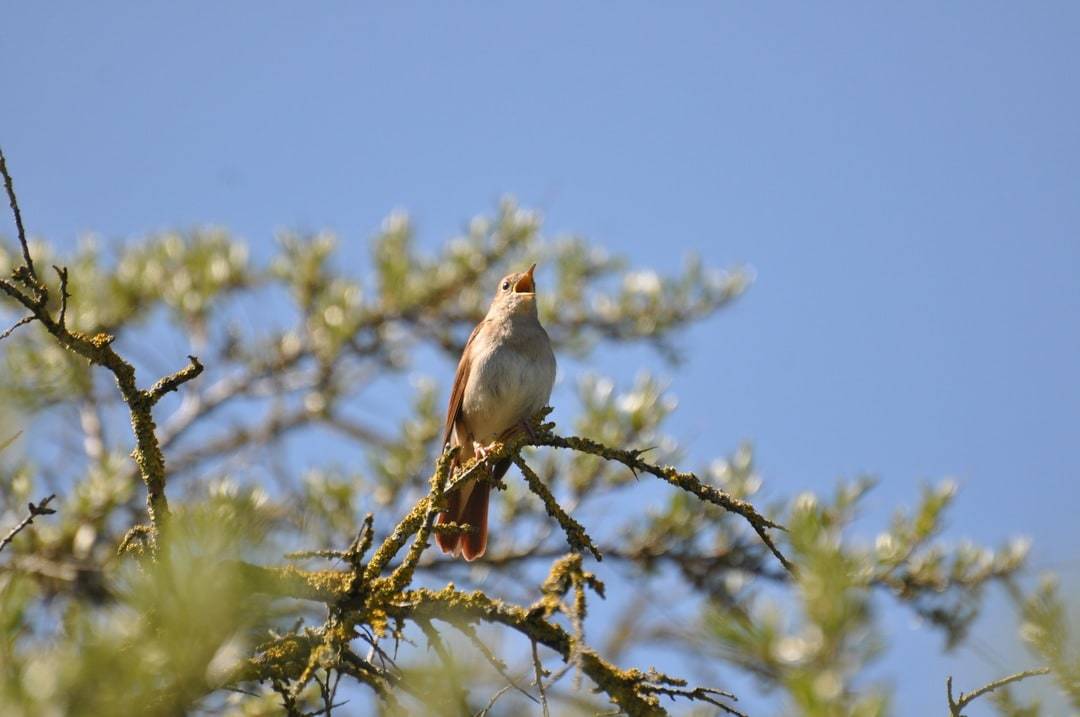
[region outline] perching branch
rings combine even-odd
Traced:
[[[683,681],[637,670],[620,671],[585,644],[580,627],[571,633],[547,618],[558,611],[568,612],[561,598],[572,588],[575,592],[574,609],[568,613],[572,622],[579,622],[584,612],[584,585],[588,585],[602,595],[603,585],[590,574],[582,571],[580,554],[572,554],[556,562],[542,588],[543,597],[530,608],[509,605],[480,592],[464,593],[449,585],[438,592],[426,589],[407,590],[415,566],[431,532],[431,519],[440,507],[442,492],[472,478],[489,461],[499,460],[498,454],[517,448],[497,445],[486,459],[476,462],[446,485],[452,453],[448,450],[440,458],[431,482],[431,492],[419,500],[383,542],[359,577],[357,570],[307,573],[294,568],[272,569],[237,562],[236,569],[244,574],[257,589],[268,594],[320,601],[331,606],[337,618],[354,625],[369,621],[384,626],[388,620],[409,621],[419,624],[438,653],[442,642],[431,638],[431,619],[439,619],[460,627],[481,621],[507,626],[533,641],[557,652],[568,663],[574,662],[617,705],[630,715],[664,715],[658,697],[681,698],[708,702],[736,715],[741,714],[716,698],[728,693],[705,688],[687,689]],[[317,646],[298,640],[290,643],[289,664],[310,666]],[[387,578],[379,577],[383,569],[404,546],[411,534],[416,536],[405,561]],[[252,664],[260,676],[278,668],[268,652]],[[301,685],[309,668],[297,677]]]
[[[582,568],[581,552],[588,551],[598,559],[601,555],[583,527],[571,518],[519,455],[522,446],[531,444],[564,447],[598,455],[659,476],[688,491],[746,517],[786,567],[791,568],[763,534],[766,527],[780,527],[760,516],[750,505],[702,483],[694,476],[643,462],[636,452],[613,449],[585,439],[559,437],[551,431],[553,424],[541,424],[549,409],[532,420],[532,439],[522,434],[490,448],[485,457],[465,466],[463,471],[450,478],[452,449],[441,454],[430,480],[430,488],[381,543],[365,567],[356,562],[351,570],[308,573],[291,568],[270,569],[244,564],[237,565],[261,591],[281,596],[321,601],[332,607],[333,620],[355,625],[368,622],[383,631],[388,620],[410,621],[419,625],[444,662],[449,657],[429,622],[435,618],[465,627],[482,620],[512,628],[534,642],[555,650],[569,664],[574,664],[619,706],[630,715],[662,715],[659,697],[691,699],[712,704],[731,714],[741,714],[717,698],[734,699],[728,693],[707,688],[688,689],[685,682],[653,672],[619,671],[585,644],[582,623],[585,611],[585,586],[603,595],[603,584]],[[494,463],[509,457],[517,463],[531,489],[541,497],[548,511],[564,529],[571,546],[577,551],[556,562],[542,588],[543,597],[530,608],[508,605],[479,592],[463,593],[450,585],[440,591],[408,590],[416,567],[430,537],[435,514],[444,507],[442,496],[466,480],[489,480]],[[291,652],[291,663],[307,665],[296,684],[302,685],[310,671],[317,647],[311,646],[306,659]],[[388,578],[380,576],[412,536],[412,547]],[[547,619],[557,611],[568,614],[575,629],[571,633]],[[562,598],[571,588],[575,595],[572,608],[565,605]],[[270,668],[266,656],[257,659],[260,675]],[[341,557],[330,550],[325,556]],[[542,706],[547,696],[541,691]]]
[[[0,542],[0,552],[14,539],[17,534],[31,524],[36,516],[55,514],[55,510],[47,507],[49,502],[55,498],[55,494],[51,494],[42,500],[36,505],[32,502],[28,503],[28,508],[29,514],[4,537]]]

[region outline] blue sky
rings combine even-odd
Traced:
[[[883,481],[870,500],[867,537],[898,501],[913,501],[920,483],[955,476],[961,489],[948,536],[995,543],[1020,532],[1034,538],[1034,565],[1054,567],[1075,583],[1080,430],[1080,200],[1080,9],[1072,3],[737,4],[733,3],[399,3],[393,7],[340,3],[147,4],[23,3],[5,8],[0,36],[0,139],[16,176],[25,217],[35,233],[66,243],[87,230],[118,238],[167,227],[222,223],[257,245],[268,245],[275,228],[335,228],[356,253],[391,208],[407,208],[426,241],[445,239],[507,192],[544,212],[549,230],[580,232],[648,267],[672,271],[691,250],[715,265],[749,264],[758,280],[737,306],[686,335],[692,358],[671,383],[681,402],[671,428],[700,460],[730,451],[742,438],[752,440],[771,495],[830,490],[837,478],[871,471]],[[982,625],[988,649],[937,658],[938,639],[914,628],[906,617],[889,621],[899,634],[884,667],[896,677],[898,714],[940,712],[945,671],[969,686],[1029,660],[1007,648],[1009,626]],[[627,378],[638,367],[598,357],[594,368]]]

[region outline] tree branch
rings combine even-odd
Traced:
[[[587,550],[594,556],[597,561],[602,561],[602,555],[582,526],[567,513],[558,503],[539,477],[525,462],[518,453],[513,460],[521,471],[529,487],[543,502],[549,516],[555,518],[566,533],[567,541],[571,548],[580,553]]]
[[[549,427],[544,426],[542,432],[528,443],[532,445],[572,449],[622,463],[635,472],[640,471],[651,474],[683,490],[693,494],[702,500],[719,506],[746,519],[762,541],[789,572],[794,572],[794,567],[779,550],[767,531],[771,528],[783,530],[781,526],[760,515],[752,504],[704,483],[694,473],[682,472],[670,466],[659,466],[640,459],[642,451],[617,449],[609,447],[589,439],[574,436],[564,437],[552,433]]]
[[[59,316],[54,319],[47,306],[48,288],[38,278],[33,266],[12,181],[0,150],[0,168],[18,229],[25,265],[14,272],[14,277],[28,286],[34,295],[30,296],[9,280],[0,279],[0,291],[24,306],[63,347],[110,371],[114,376],[124,402],[128,408],[136,444],[132,453],[147,489],[147,509],[156,535],[168,520],[169,510],[165,492],[165,462],[155,431],[152,408],[162,394],[199,375],[204,368],[192,357],[192,366],[160,381],[150,391],[137,388],[134,366],[114,351],[112,347],[115,336],[103,333],[92,336],[68,329],[66,325],[67,285],[67,270],[57,268],[62,296]]]
[[[68,300],[71,296],[68,291],[68,269],[65,267],[62,268],[55,265],[53,267],[58,276],[60,282],[61,304],[58,320],[59,325],[62,327],[66,326],[66,317]]]
[[[175,391],[183,384],[195,378],[205,369],[195,356],[189,354],[190,365],[156,382],[147,392],[151,405],[156,404],[165,394]]]

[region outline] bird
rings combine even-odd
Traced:
[[[488,447],[497,440],[504,440],[516,431],[529,431],[528,421],[548,404],[556,376],[556,361],[551,342],[538,317],[533,263],[526,271],[510,274],[502,278],[485,317],[474,329],[468,339],[457,367],[448,405],[442,446],[458,447],[452,466],[458,469],[474,458],[486,456]],[[436,543],[444,553],[474,561],[485,553],[488,540],[488,507],[491,481],[473,479],[447,493],[447,508],[436,517],[436,525],[448,523],[468,524],[472,530],[464,533],[436,532]],[[499,480],[509,468],[512,458],[503,458],[492,467],[492,482]]]

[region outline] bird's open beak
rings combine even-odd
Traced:
[[[534,263],[517,281],[514,286],[515,293],[523,293],[528,294],[535,293],[535,286],[533,276],[536,266]]]

